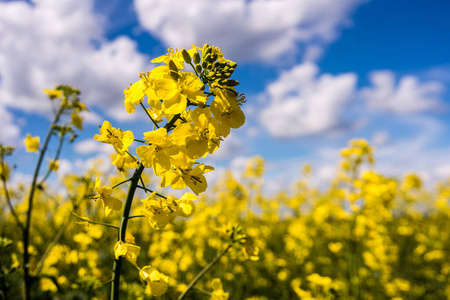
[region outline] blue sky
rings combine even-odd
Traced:
[[[92,159],[107,157],[108,149],[92,140],[103,120],[108,118],[116,128],[142,130],[142,115],[128,115],[123,108],[123,90],[129,83],[138,80],[138,73],[151,69],[150,59],[165,53],[168,47],[186,47],[208,43],[221,47],[226,57],[238,62],[235,76],[241,83],[239,90],[247,95],[247,103],[243,106],[247,116],[246,124],[230,136],[216,155],[207,160],[218,170],[211,180],[217,179],[223,169],[242,170],[249,156],[260,155],[267,160],[267,189],[274,190],[289,186],[298,175],[304,162],[313,164],[315,183],[322,184],[333,176],[337,166],[339,150],[352,138],[367,138],[376,148],[377,170],[388,175],[401,176],[412,171],[419,173],[430,183],[450,177],[450,57],[450,5],[449,1],[363,0],[206,1],[156,0],[115,1],[65,0],[38,0],[34,1],[0,1],[0,118],[4,122],[0,142],[17,146],[17,177],[25,177],[36,155],[24,153],[22,140],[27,133],[44,136],[51,109],[41,91],[60,83],[70,83],[82,90],[82,98],[93,112],[85,117],[85,129],[72,148],[67,145],[63,152],[62,172],[82,172],[92,163]]]

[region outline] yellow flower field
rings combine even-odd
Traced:
[[[150,131],[134,132],[117,128],[107,120],[93,136],[97,142],[110,145],[113,153],[111,161],[118,172],[103,175],[95,165],[85,174],[66,175],[60,183],[48,181],[49,173],[58,172],[59,152],[63,143],[73,138],[83,127],[80,112],[87,110],[76,89],[63,85],[47,91],[50,101],[60,101],[46,139],[28,135],[24,142],[28,151],[37,152],[37,170],[31,185],[9,183],[14,168],[7,162],[14,149],[5,145],[0,146],[0,175],[2,183],[0,201],[0,299],[249,299],[450,299],[450,180],[430,187],[424,185],[420,177],[412,173],[402,178],[387,177],[375,171],[376,150],[364,140],[351,140],[347,148],[342,150],[338,173],[328,186],[319,188],[310,183],[315,169],[308,165],[298,167],[303,176],[294,186],[270,196],[264,193],[264,162],[259,156],[248,160],[247,170],[237,176],[229,172],[214,185],[208,186],[206,173],[214,171],[214,167],[205,164],[201,159],[214,153],[229,134],[244,124],[245,116],[241,108],[246,97],[236,91],[239,83],[231,77],[238,64],[226,58],[218,47],[206,45],[182,51],[170,49],[167,55],[152,60],[160,66],[139,75],[140,80],[124,90],[124,113],[131,114],[140,108],[147,114]],[[46,167],[43,162],[51,136],[59,138],[58,149]],[[173,194],[163,195],[160,187],[168,187],[174,190]]]

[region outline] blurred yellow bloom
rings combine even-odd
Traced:
[[[211,294],[211,296],[210,300],[225,300],[229,299],[229,293],[224,292],[222,283],[220,279],[218,278],[214,278],[211,283],[211,284],[213,291]]]
[[[51,98],[49,99],[61,98],[62,96],[63,95],[61,90],[55,90],[57,89],[50,90],[48,89],[44,89],[44,93],[45,93]]]
[[[56,172],[59,168],[59,161],[51,160],[49,163],[49,169],[52,171]]]
[[[331,252],[336,253],[337,253],[342,249],[343,245],[343,244],[339,242],[334,242],[336,243],[328,243],[328,247]]]
[[[255,246],[250,243],[246,243],[244,247],[243,248],[243,252],[246,258],[253,261],[258,261],[259,259],[259,248]]]
[[[0,162],[0,178],[5,181],[8,181],[10,176],[10,168],[8,164],[4,162],[3,163],[2,165]]]
[[[80,116],[79,113],[74,110],[73,110],[71,114],[71,121],[74,126],[81,130],[83,130],[83,124],[82,126],[83,117]]]
[[[26,149],[27,152],[37,152],[39,151],[40,143],[40,138],[39,136],[33,137],[28,133],[26,138],[25,138],[24,142]]]

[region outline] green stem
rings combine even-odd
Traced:
[[[131,180],[130,178],[123,181],[118,183],[111,188],[112,189],[113,189],[125,183],[126,183]]]
[[[134,161],[138,161],[138,159],[131,154],[128,150],[125,150],[125,151]]]
[[[26,220],[25,225],[23,232],[23,247],[24,254],[23,258],[24,278],[24,299],[27,300],[31,299],[31,292],[32,278],[29,272],[30,264],[29,266],[30,255],[28,250],[29,244],[29,240],[31,224],[31,221],[33,206],[34,195],[36,190],[38,177],[42,162],[45,154],[52,135],[54,131],[54,127],[58,122],[62,114],[66,107],[62,105],[56,114],[48,132],[39,157],[34,174],[28,199],[28,208]]]
[[[179,296],[178,300],[182,300],[194,286],[216,263],[231,249],[232,245],[228,245],[226,249],[220,253],[217,257],[201,270],[197,275],[189,284],[186,290]]]
[[[130,216],[128,219],[136,218],[147,217],[144,215],[137,215],[133,216]]]
[[[146,141],[134,138],[134,141],[139,142],[145,144],[149,143],[147,142]]]
[[[165,129],[166,127],[167,132],[170,132],[172,129],[172,127],[176,127],[174,125],[177,120],[179,119],[181,115],[179,114],[175,114],[177,115],[174,115],[164,127]]]
[[[124,209],[122,215],[118,235],[118,241],[124,241],[126,233],[127,225],[132,204],[133,198],[135,194],[138,183],[142,173],[145,168],[141,163],[135,171],[131,179],[131,183],[129,187],[128,193]],[[115,260],[113,266],[113,273],[111,289],[111,300],[118,300],[119,298],[121,269],[123,257],[119,257],[119,259]]]
[[[154,193],[153,192],[155,191],[145,188],[147,187],[145,187],[138,185],[137,187],[144,190],[146,192]],[[162,198],[166,199],[167,198],[163,195],[156,192],[155,195],[156,195]]]
[[[6,179],[4,176],[1,176],[1,179],[3,183],[3,187],[5,192],[5,196],[7,201],[7,204],[18,226],[23,230],[24,230],[24,226],[17,215],[12,204],[8,189]],[[2,166],[2,170],[4,170],[3,172],[5,172],[5,165],[3,158],[2,158],[1,162]]]
[[[119,229],[119,227],[111,224],[99,222],[88,220],[90,219],[86,219],[78,215],[73,212],[71,212],[73,216],[77,217],[79,219],[89,223],[89,224],[100,225],[107,227],[116,228],[114,229]]]
[[[52,242],[48,247],[46,251],[39,262],[34,273],[34,276],[38,276],[42,269],[44,264],[45,260],[50,253],[51,249],[59,242],[69,225],[71,220],[71,216],[69,216],[66,220],[64,224]]]
[[[146,187],[142,178],[142,175],[140,178],[140,181],[146,194],[148,194],[148,190],[147,192],[148,189]]]
[[[142,103],[142,101],[140,104],[142,108],[143,108],[147,115],[151,120],[156,127],[159,128],[160,128],[160,127],[156,122],[150,115],[145,107]]]
[[[59,145],[58,146],[54,159],[54,161],[57,161],[59,158],[62,148],[64,140],[64,135],[60,135]],[[47,179],[50,175],[52,171],[50,168],[49,168],[46,174],[42,180],[38,183],[38,186],[43,186],[43,185]]]

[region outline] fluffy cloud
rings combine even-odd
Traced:
[[[91,154],[95,153],[108,154],[113,152],[113,148],[111,145],[99,142],[99,141],[92,139],[86,139],[76,143],[74,146],[74,150],[79,154]]]
[[[60,83],[72,84],[82,91],[82,98],[88,105],[101,107],[104,112],[118,117],[117,110],[123,111],[123,90],[127,84],[138,80],[138,73],[145,70],[145,58],[136,51],[136,43],[127,37],[120,37],[110,42],[103,38],[102,25],[105,19],[93,13],[93,4],[91,0],[71,0],[67,1],[49,0],[35,0],[30,3],[20,1],[0,2],[0,100],[6,105],[28,111],[44,113],[51,111],[42,89],[52,87]]]
[[[242,60],[272,60],[282,54],[295,54],[298,45],[307,43],[322,44],[332,41],[337,37],[340,27],[349,25],[348,15],[352,12],[354,8],[366,0],[344,0],[340,1],[326,0],[305,0],[266,1],[260,0],[210,1],[196,0],[192,1],[176,0],[135,0],[135,6],[139,21],[143,27],[167,45],[177,47],[190,47],[192,43],[199,45],[206,43],[218,45],[223,49],[227,56],[238,58]]]
[[[315,134],[335,129],[342,124],[342,113],[347,104],[352,98],[354,94],[357,78],[355,74],[349,73],[334,76],[329,74],[318,75],[319,69],[312,63],[304,63],[293,68],[281,74],[277,80],[268,85],[264,93],[263,97],[268,99],[268,103],[264,103],[264,108],[259,115],[259,119],[261,123],[268,131],[272,135],[276,137],[292,137],[311,134]]]
[[[405,76],[399,79],[397,85],[395,75],[390,71],[375,71],[370,74],[370,80],[373,87],[364,88],[361,92],[362,97],[367,101],[369,108],[377,110],[390,111],[401,114],[415,113],[427,110],[433,110],[441,107],[440,95],[443,91],[444,87],[440,82],[436,81],[420,82],[418,78],[413,76]]]
[[[5,145],[14,145],[18,143],[17,138],[19,137],[20,133],[20,128],[13,122],[14,120],[12,115],[4,106],[0,104],[0,119],[2,123],[2,133],[0,137],[0,143],[4,144]]]

